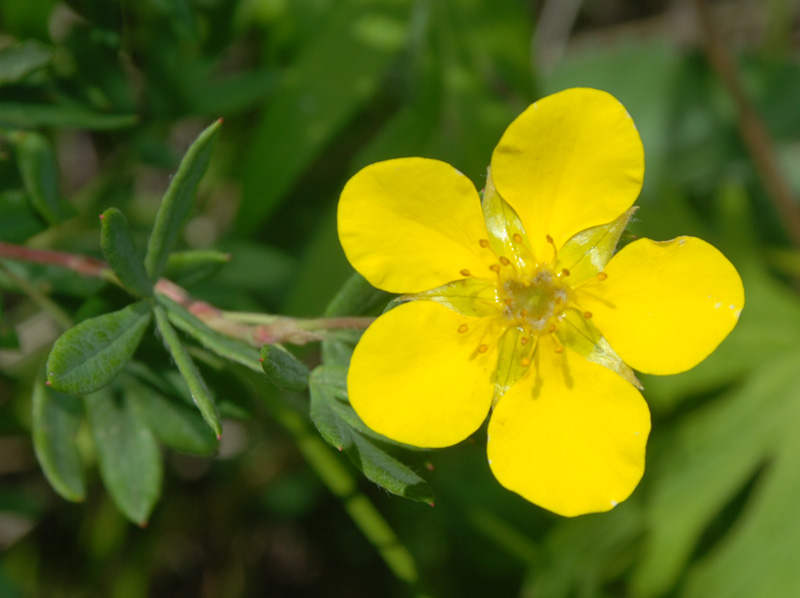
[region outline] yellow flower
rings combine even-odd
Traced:
[[[643,147],[630,115],[615,98],[596,89],[569,89],[535,102],[509,126],[493,153],[483,200],[465,175],[441,161],[419,158],[396,159],[370,165],[353,176],[343,190],[338,209],[339,237],[350,263],[374,286],[412,299],[381,316],[365,333],[354,352],[348,378],[349,398],[366,425],[394,440],[422,447],[444,447],[460,442],[478,429],[491,409],[487,443],[490,468],[502,485],[546,509],[567,516],[610,510],[630,495],[643,475],[650,416],[632,368],[648,374],[674,374],[693,367],[711,353],[735,326],[744,303],[743,286],[736,270],[718,250],[698,238],[682,237],[662,243],[640,238],[613,254],[641,188],[644,170]]]

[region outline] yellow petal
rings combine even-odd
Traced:
[[[593,89],[578,88],[566,90],[539,100],[523,112],[507,129],[493,153],[492,173],[498,192],[516,211],[527,231],[535,254],[540,261],[551,261],[554,252],[545,239],[549,234],[558,247],[575,234],[587,228],[611,222],[632,205],[640,192],[644,171],[644,157],[641,141],[632,119],[623,106],[609,93]]]
[[[488,455],[492,471],[502,485],[530,501],[556,513],[566,516],[608,511],[630,495],[643,475],[646,443],[650,428],[649,411],[640,393],[618,375],[567,350],[557,354],[551,337],[541,337],[534,362],[535,370],[505,394],[494,409],[489,426]]]
[[[434,302],[417,301],[401,305],[378,318],[367,330],[357,346],[352,358],[348,379],[348,391],[351,404],[362,419],[373,430],[397,441],[421,447],[440,447],[452,445],[463,440],[476,430],[485,419],[490,407],[494,388],[493,376],[497,361],[497,342],[501,332],[495,320],[462,316]]]
[[[589,281],[575,292],[575,301],[593,314],[593,322],[621,358],[637,371],[654,374],[673,374],[692,368],[710,354],[732,330],[744,305],[744,292],[741,280],[734,266],[713,246],[697,238],[680,237],[671,241],[663,242],[641,239],[627,245],[609,262],[605,270],[606,279]]]
[[[339,237],[348,260],[371,284],[383,290],[399,293],[414,293],[440,286],[466,276],[489,277],[492,252],[480,246],[480,241],[488,239],[479,197],[471,181],[452,166],[440,161],[420,158],[405,158],[376,163],[362,169],[349,180],[342,193],[338,208],[338,223]]]

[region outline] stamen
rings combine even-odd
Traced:
[[[458,329],[459,334],[460,333],[464,333],[467,332],[469,328],[467,324],[461,324]]]
[[[557,249],[554,240],[550,234],[546,235],[546,239],[547,243],[551,245],[553,249],[554,253],[554,261],[557,257]]]
[[[517,233],[515,233],[512,238],[513,238],[513,241],[519,244],[522,243],[523,240],[521,235]]]
[[[529,367],[531,362],[529,358],[523,358],[520,363],[521,363],[522,367]]]
[[[489,241],[485,239],[481,239],[479,242],[480,246],[485,249],[486,247],[487,249],[490,245]]]
[[[564,268],[561,273],[562,275],[566,277],[570,276],[570,272],[568,269]]]
[[[465,277],[469,277],[470,275],[470,270],[466,269],[462,269],[461,271],[460,269],[460,274]]]
[[[500,265],[496,264],[494,264],[490,266],[490,270],[495,271],[493,272],[499,273],[500,271]]]
[[[529,341],[529,339],[528,337],[524,337],[520,340],[520,344],[522,345],[526,345]]]
[[[556,327],[555,324],[551,324],[550,328],[549,326],[547,333],[552,334],[556,331]]]
[[[602,281],[606,280],[608,277],[607,273],[603,272],[601,272],[596,275],[597,280]]]
[[[499,259],[501,263],[503,266],[507,266],[510,264],[510,260],[508,258],[501,256]]]
[[[590,319],[591,318],[593,314],[591,312],[587,311],[583,314],[586,319]]]
[[[482,354],[487,352],[488,350],[488,345],[484,344],[483,344],[479,346],[478,351],[478,352]]]
[[[526,309],[522,309],[521,311],[520,309],[520,315],[522,318],[526,318],[528,316],[528,312]]]
[[[504,302],[507,306],[509,306],[513,303],[513,299],[509,297],[509,298],[504,299],[503,303]]]

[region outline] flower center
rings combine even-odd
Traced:
[[[535,333],[545,330],[553,317],[557,315],[563,311],[569,298],[568,287],[561,281],[562,275],[556,275],[550,267],[545,265],[538,268],[532,277],[524,279],[510,278],[502,284],[501,292],[504,296],[503,300],[506,305],[505,316],[508,320],[513,320]]]

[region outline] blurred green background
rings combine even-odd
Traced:
[[[368,162],[407,155],[448,160],[481,187],[492,149],[509,122],[533,100],[566,87],[589,86],[610,91],[628,108],[644,141],[647,170],[633,232],[662,240],[689,233],[713,242],[737,265],[744,280],[747,302],[738,328],[708,360],[686,375],[642,379],[654,417],[645,478],[631,499],[610,513],[563,520],[500,488],[486,467],[484,432],[454,448],[409,457],[437,493],[435,508],[392,496],[359,477],[361,486],[417,561],[421,583],[413,589],[396,579],[345,512],[305,464],[291,439],[274,423],[255,389],[219,370],[209,381],[231,398],[220,455],[208,459],[167,451],[163,496],[145,530],[126,522],[93,473],[86,502],[70,504],[54,493],[40,472],[30,440],[32,381],[59,328],[21,293],[3,292],[0,367],[0,596],[110,597],[179,596],[437,596],[790,598],[800,593],[800,256],[758,162],[773,157],[791,195],[800,193],[800,79],[797,1],[724,1],[707,4],[720,46],[730,54],[732,70],[766,130],[768,145],[754,149],[742,134],[741,108],[708,59],[709,31],[697,23],[696,3],[677,0],[78,0],[4,0],[0,10],[0,240],[99,256],[97,215],[111,205],[123,209],[142,243],[182,153],[205,126],[222,116],[225,124],[182,242],[185,248],[226,250],[234,258],[211,279],[187,286],[195,296],[227,309],[317,316],[351,272],[336,238],[335,207],[347,177]],[[54,151],[59,182],[53,227],[26,203],[14,134],[36,130]],[[71,312],[99,313],[98,282],[42,266],[25,270],[35,288]]]

